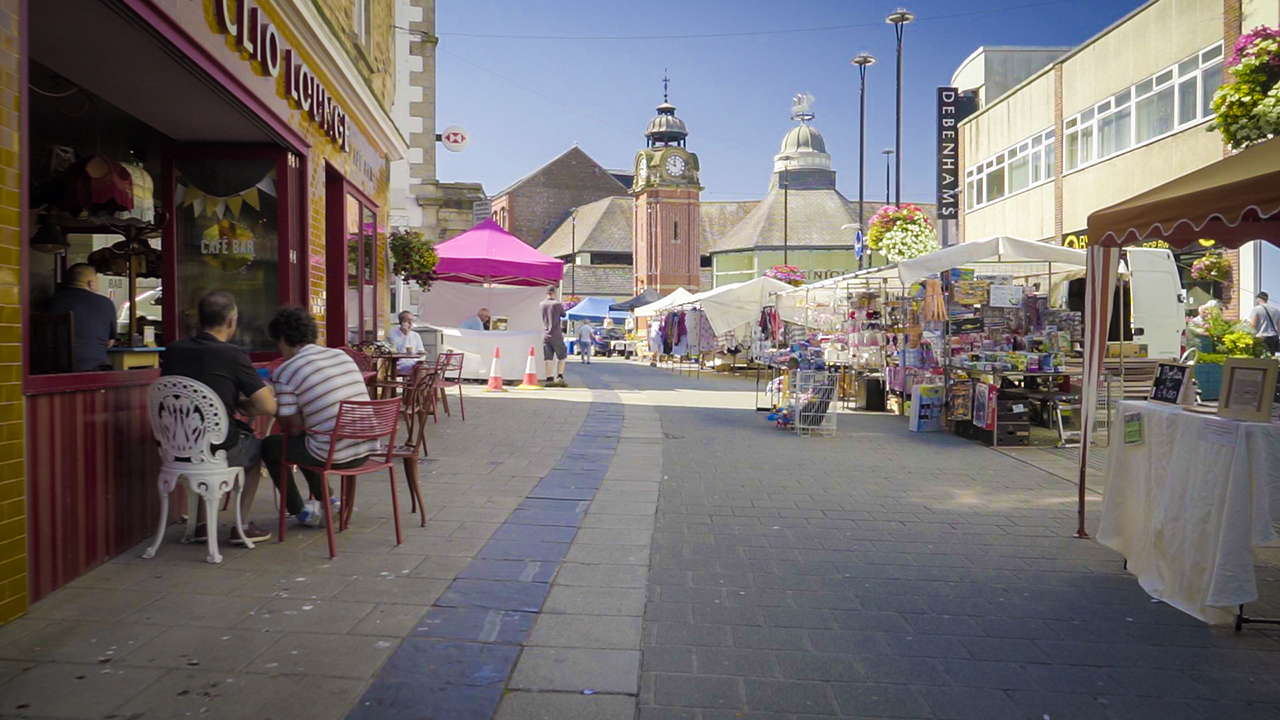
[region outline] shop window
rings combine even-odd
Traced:
[[[175,225],[179,295],[176,299],[180,319],[179,338],[199,332],[195,309],[201,297],[214,289],[234,293],[239,310],[239,335],[236,341],[250,350],[269,351],[276,348],[267,335],[267,324],[281,302],[279,255],[280,207],[276,158],[244,159],[202,158],[175,161],[176,210]]]
[[[385,246],[383,229],[379,227],[376,206],[332,168],[328,174],[327,187],[328,289],[330,299],[343,298],[341,305],[330,304],[326,320],[328,344],[332,346],[353,345],[360,342],[376,341],[380,335],[378,291],[379,271],[379,249]]]

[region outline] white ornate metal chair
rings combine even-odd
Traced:
[[[158,478],[161,506],[157,533],[153,543],[144,554],[143,558],[153,558],[163,540],[168,520],[169,495],[180,480],[185,481],[188,489],[189,508],[187,526],[182,542],[190,543],[197,525],[197,500],[205,502],[208,533],[208,562],[217,564],[222,560],[217,543],[217,524],[218,502],[224,493],[232,492],[236,527],[247,548],[255,547],[244,532],[240,508],[240,496],[244,479],[244,469],[228,466],[225,450],[214,450],[212,446],[225,441],[231,429],[231,423],[222,401],[208,386],[190,378],[169,376],[156,380],[149,389],[148,404],[153,432],[160,446],[161,466]]]

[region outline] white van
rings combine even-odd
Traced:
[[[1146,345],[1148,358],[1177,358],[1181,355],[1183,332],[1185,325],[1186,292],[1182,288],[1179,269],[1172,252],[1167,249],[1134,248],[1122,250],[1122,258],[1127,274],[1122,276],[1116,293],[1108,336],[1109,342],[1121,341],[1121,326],[1125,327],[1123,340]],[[1084,311],[1085,281],[1081,278],[1071,281],[1067,306],[1073,310]]]
[[[1178,358],[1181,354],[1183,331],[1186,325],[1185,316],[1186,293],[1181,284],[1179,269],[1170,249],[1134,248],[1123,251],[1123,258],[1129,272],[1129,290],[1131,301],[1131,327],[1134,341],[1148,345],[1148,356],[1152,358]]]

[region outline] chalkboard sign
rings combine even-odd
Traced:
[[[1151,401],[1178,405],[1187,404],[1187,399],[1192,385],[1193,367],[1189,365],[1161,362],[1158,366],[1149,397]]]
[[[984,319],[981,317],[972,317],[968,318],[959,318],[950,320],[947,324],[948,335],[956,335],[976,333],[982,332],[984,328]]]

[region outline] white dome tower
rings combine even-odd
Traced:
[[[774,183],[778,186],[787,185],[794,190],[835,188],[835,174],[831,167],[831,157],[827,152],[825,142],[819,131],[810,124],[815,116],[812,111],[813,97],[805,92],[793,97],[792,119],[800,123],[784,136],[779,151],[774,160]]]

